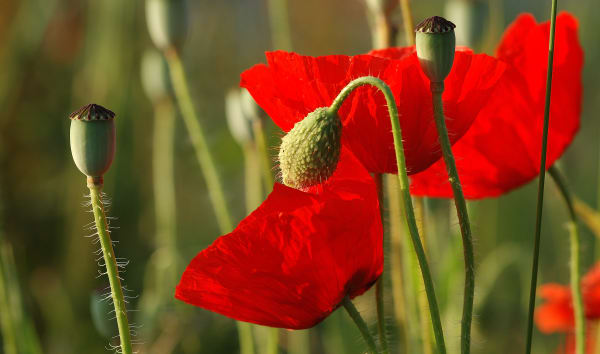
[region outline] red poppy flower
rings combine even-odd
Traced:
[[[345,296],[352,298],[363,293],[375,282],[383,270],[382,231],[377,194],[374,181],[348,149],[343,149],[334,175],[321,185],[302,192],[276,183],[273,191],[262,205],[242,221],[232,233],[220,237],[208,248],[197,255],[187,267],[176,290],[176,298],[235,319],[268,326],[295,329],[309,328],[322,320],[340,305]]]
[[[535,318],[536,324],[540,331],[544,333],[563,332],[567,334],[564,349],[558,352],[571,353],[575,353],[574,324],[574,313],[570,288],[559,284],[549,283],[540,287],[539,291],[540,297],[546,300],[545,304],[540,305],[536,311]],[[586,325],[586,353],[594,353],[596,329],[596,320],[600,319],[600,263],[597,263],[583,278],[581,283],[585,314],[588,323]]]
[[[431,104],[430,82],[422,72],[413,47],[395,49],[389,52],[379,51],[364,55],[350,56],[337,55],[318,57],[312,57],[279,51],[267,53],[267,64],[256,65],[242,74],[241,86],[247,88],[256,101],[282,130],[289,131],[295,124],[317,108],[329,106],[342,89],[352,80],[362,76],[376,76],[386,82],[392,90],[398,105],[408,172],[415,173],[423,170],[440,158],[441,154]],[[383,95],[371,87],[361,87],[353,92],[338,112],[343,124],[342,140],[370,172],[396,173],[396,164],[390,120]],[[446,81],[446,90],[443,96],[451,142],[457,141],[477,118],[498,82],[504,80],[506,65],[491,57],[482,54],[476,55],[466,49],[459,49],[456,53],[454,66]]]
[[[541,332],[545,333],[560,332],[568,332],[573,330],[574,326],[574,318],[570,288],[559,284],[551,283],[541,286],[539,291],[540,297],[546,300],[545,304],[540,305],[536,311],[536,323]],[[595,320],[600,319],[600,263],[598,263],[582,278],[582,293],[585,311],[585,315],[588,320]]]
[[[465,196],[471,199],[495,196],[505,193],[534,179],[539,174],[539,165],[545,96],[546,67],[548,51],[549,23],[537,24],[531,14],[520,15],[507,31],[497,50],[497,58],[509,66],[508,74],[511,79],[499,81],[496,89],[475,122],[453,148],[459,174]],[[576,19],[571,14],[561,13],[557,20],[548,146],[546,166],[550,166],[560,157],[571,142],[578,130],[582,93],[581,74],[583,62],[583,52],[578,40]],[[411,193],[435,197],[452,197],[452,191],[448,182],[444,163],[440,160],[424,171],[412,176]]]

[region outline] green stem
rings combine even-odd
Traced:
[[[117,263],[110,236],[103,203],[101,198],[102,182],[88,177],[88,184],[95,222],[105,263],[107,276],[109,280],[120,340],[121,353],[126,354],[132,354],[131,340],[125,302],[119,276]]]
[[[555,30],[557,7],[557,0],[552,0],[551,19],[548,60],[546,86],[545,108],[544,115],[543,131],[539,173],[539,177],[537,197],[536,218],[533,256],[530,289],[527,330],[526,347],[525,353],[531,354],[533,327],[533,321],[534,317],[538,269],[542,219],[546,163],[546,158],[548,134],[551,94],[552,76]]]
[[[444,117],[442,95],[444,88],[443,83],[436,83],[432,82],[431,86],[434,116],[435,120],[442,152],[453,193],[458,218],[462,237],[465,268],[465,277],[463,307],[463,314],[461,324],[461,352],[464,354],[470,353],[470,345],[471,340],[470,335],[473,312],[474,292],[475,287],[474,258],[472,235],[465,198],[462,189],[450,143]]]
[[[556,166],[551,166],[548,171],[556,184],[562,196],[568,210],[570,221],[568,227],[570,235],[571,250],[570,253],[571,260],[570,265],[570,283],[573,301],[575,324],[576,354],[584,354],[585,350],[585,316],[583,308],[583,300],[581,291],[580,252],[580,243],[577,216],[574,208],[573,201],[565,180],[560,171]]]
[[[431,341],[431,328],[428,324],[430,320],[427,314],[427,300],[425,295],[423,292],[416,288],[415,294],[417,299],[419,310],[420,324],[422,336],[422,340],[423,354],[432,354]],[[414,197],[413,200],[415,208],[415,212],[417,221],[417,225],[420,235],[424,251],[427,257],[428,247],[426,237],[425,220],[426,216],[425,209],[425,201],[424,197]]]
[[[220,229],[222,233],[230,232],[233,228],[231,216],[226,201],[221,181],[211,154],[201,125],[192,102],[183,65],[178,53],[173,49],[165,53],[170,70],[171,79],[179,106],[192,143],[193,145],[207,185],[207,188]]]
[[[343,298],[343,305],[346,310],[358,328],[367,344],[369,348],[369,352],[372,354],[379,354],[374,340],[364,320],[348,296]]]
[[[162,303],[171,299],[171,290],[176,286],[177,274],[176,261],[177,257],[176,242],[176,209],[173,155],[175,119],[173,103],[169,98],[155,104],[155,115],[153,145],[153,180],[156,221],[156,248],[164,251],[164,256],[169,267],[157,267],[157,282],[160,286],[156,289],[160,294]]]
[[[255,138],[256,149],[258,152],[265,188],[266,194],[270,193],[273,188],[274,180],[273,178],[271,162],[267,145],[266,138],[264,132],[264,125],[261,119],[258,116],[253,122],[253,130]]]
[[[384,294],[384,278],[382,274],[376,282],[376,289],[375,293],[377,312],[377,317],[378,329],[382,353],[387,354],[389,353],[389,347],[385,327],[385,317]],[[382,174],[378,173],[374,173],[374,178],[376,185],[378,194],[380,213],[383,226],[385,224],[383,208],[384,208],[384,200],[383,185]],[[383,242],[385,247],[385,232]]]
[[[414,24],[412,17],[411,7],[410,4],[410,0],[400,0],[401,9],[403,20],[406,44],[409,46],[415,45]]]
[[[392,129],[396,157],[397,161],[398,177],[404,210],[405,217],[407,221],[410,234],[419,263],[429,304],[434,333],[439,354],[445,354],[446,350],[445,345],[439,310],[432,279],[426,257],[421,242],[415,218],[414,210],[410,193],[400,125],[397,108],[393,94],[391,90],[387,84],[378,78],[368,76],[356,79],[350,82],[340,93],[329,108],[330,111],[337,112],[345,99],[355,89],[363,85],[371,85],[376,87],[384,94],[388,108]]]
[[[268,0],[268,7],[273,49],[290,51],[292,49],[292,45],[288,17],[287,0]]]
[[[7,246],[0,236],[0,323],[3,342],[3,349],[6,354],[18,354],[16,325],[12,315],[12,308],[9,294],[10,292],[10,286],[8,280],[8,260],[4,260],[5,249]]]

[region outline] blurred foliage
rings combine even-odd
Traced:
[[[0,269],[12,279],[11,286],[21,292],[19,310],[32,319],[43,353],[106,353],[107,339],[93,325],[101,321],[89,295],[107,287],[106,278],[98,278],[93,246],[83,228],[92,218],[84,206],[85,180],[72,163],[68,142],[68,114],[85,103],[100,103],[117,113],[118,146],[115,164],[106,176],[105,191],[113,201],[110,214],[119,218],[113,222],[117,256],[132,260],[123,276],[132,294],[143,295],[147,271],[155,246],[155,231],[152,168],[153,107],[140,86],[141,55],[151,45],[146,28],[143,1],[98,0],[2,0],[0,8],[0,242],[14,253],[14,265]],[[190,0],[191,31],[183,52],[195,103],[208,135],[237,222],[245,215],[243,153],[227,129],[224,99],[226,92],[238,84],[240,71],[264,60],[263,51],[272,49],[267,1],[226,1]],[[535,182],[502,198],[472,203],[478,272],[474,329],[474,353],[505,353],[523,347],[535,204]],[[371,49],[369,26],[362,0],[287,1],[292,48],[306,55],[357,54]],[[132,312],[133,321],[140,325],[141,353],[236,353],[237,345],[234,321],[172,300],[164,314],[145,324],[138,312]],[[219,236],[195,154],[179,119],[175,128],[175,171],[178,255],[185,263]],[[456,223],[447,200],[430,200],[426,220],[429,251],[451,352],[457,347],[462,292],[462,253]],[[599,206],[599,148],[600,71],[592,65],[584,66],[584,102],[581,132],[561,161],[574,193],[592,206]],[[552,182],[547,183],[539,282],[568,282],[566,212]],[[364,347],[360,336],[344,312],[338,311],[308,333],[311,353],[359,353]],[[548,18],[551,1],[489,0],[486,28],[478,47],[491,54],[506,25],[522,12],[532,12],[540,21]],[[597,0],[581,0],[574,2],[560,2],[560,8],[573,12],[580,20],[580,34],[588,64],[600,61],[600,32],[596,31]],[[442,13],[444,1],[413,1],[414,20]],[[564,338],[536,333],[533,346],[536,353],[551,353]],[[584,270],[594,262],[595,238],[583,227]],[[373,295],[369,293],[356,300],[359,308],[370,323],[375,323]],[[277,146],[280,133],[269,121],[267,126],[270,146]],[[282,331],[282,351],[296,341],[290,332]],[[391,345],[399,345],[399,337],[390,317]],[[139,299],[130,299],[130,309],[138,309]],[[36,341],[34,331],[28,331],[32,341]],[[288,352],[306,353],[295,347]]]

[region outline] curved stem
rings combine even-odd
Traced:
[[[473,241],[466,203],[459,178],[445,122],[442,99],[443,83],[433,83],[432,81],[431,86],[434,115],[437,128],[439,140],[442,149],[442,153],[453,192],[456,209],[459,221],[463,244],[464,259],[465,267],[465,277],[463,307],[463,314],[461,324],[461,352],[464,354],[470,353],[470,336],[473,308],[475,283]]]
[[[358,311],[347,295],[343,301],[343,305],[346,310],[350,316],[357,326],[368,346],[371,354],[379,354],[374,340],[372,336],[369,331],[368,327]]]
[[[97,182],[88,177],[88,181],[87,185],[90,191],[91,202],[96,226],[106,267],[106,273],[109,280],[118,328],[121,351],[124,354],[132,354],[131,338],[129,328],[129,324],[126,311],[126,304],[124,300],[123,291],[121,286],[115,254],[113,249],[107,222],[103,203],[101,197],[102,183]]]
[[[406,42],[406,45],[411,46],[415,45],[414,24],[411,11],[410,0],[400,0],[401,9],[403,20],[404,29]]]
[[[363,85],[371,85],[376,87],[384,94],[388,108],[392,129],[396,157],[397,161],[398,177],[404,210],[410,234],[419,263],[429,304],[429,308],[431,316],[438,352],[442,354],[446,352],[444,339],[439,310],[432,279],[427,261],[419,235],[410,193],[400,125],[397,108],[392,91],[386,83],[377,78],[368,76],[356,79],[350,82],[340,93],[329,108],[330,112],[337,112],[341,106],[343,102],[354,89]]]
[[[525,353],[530,354],[531,352],[534,314],[537,285],[537,280],[541,234],[542,215],[544,191],[546,163],[547,142],[549,122],[551,91],[554,48],[555,29],[557,8],[557,0],[552,0],[551,19],[548,61],[547,71],[546,90],[544,118],[542,141],[540,161],[538,189],[537,194],[536,220],[533,256],[530,289],[527,331],[526,346]]]
[[[171,79],[179,106],[199,163],[207,185],[207,189],[214,209],[221,232],[224,233],[230,232],[233,228],[230,212],[227,206],[221,181],[207,143],[202,127],[200,123],[191,99],[185,74],[182,62],[178,54],[175,50],[170,50],[165,53],[170,70]]]
[[[580,253],[580,244],[577,217],[571,196],[564,178],[557,167],[551,166],[548,171],[556,184],[562,196],[569,213],[570,221],[568,225],[570,236],[571,249],[570,254],[571,259],[570,266],[570,283],[573,300],[574,315],[575,321],[575,333],[576,345],[575,354],[584,354],[585,348],[585,317],[583,307],[583,300],[581,290]]]

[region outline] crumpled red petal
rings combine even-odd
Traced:
[[[501,195],[530,181],[538,175],[543,121],[549,23],[537,24],[532,15],[526,14],[518,17],[506,32],[497,52],[498,58],[511,66],[507,73],[508,79],[499,81],[496,89],[485,108],[463,137],[452,147],[465,196],[470,199],[474,199]],[[583,62],[583,52],[578,40],[576,19],[568,13],[561,13],[557,19],[551,108],[546,167],[550,166],[560,157],[571,142],[579,128],[582,97],[581,75]],[[424,171],[412,176],[411,193],[431,197],[452,197],[452,191],[448,182],[444,162],[440,160]]]
[[[398,105],[408,172],[415,173],[421,171],[440,158],[440,152],[431,105],[429,82],[421,70],[413,47],[375,51],[367,55],[310,57],[280,51],[267,53],[267,65],[260,64],[242,73],[241,86],[247,88],[256,101],[282,130],[287,131],[316,108],[329,106],[342,89],[352,80],[367,75],[379,77],[391,87]],[[370,172],[397,173],[390,120],[383,95],[370,87],[362,87],[354,91],[344,104],[339,113],[343,123],[343,141]],[[455,64],[446,82],[446,91],[443,96],[451,142],[458,140],[467,130],[487,101],[496,83],[503,75],[506,66],[495,59],[485,55],[475,55],[469,50],[460,50],[456,52]]]
[[[373,179],[349,151],[344,148],[334,176],[318,188],[305,192],[276,184],[273,191],[258,209],[244,219],[232,233],[220,237],[208,248],[197,255],[187,267],[176,290],[176,298],[186,302],[238,320],[274,327],[300,329],[312,327],[336,309],[346,295],[354,297],[363,293],[377,280],[383,270],[382,231],[376,188]]]

